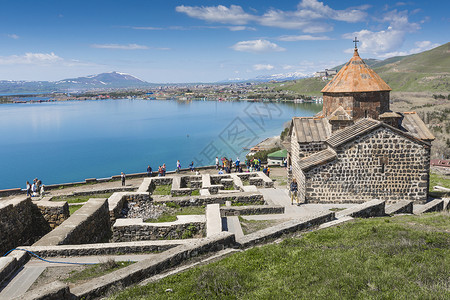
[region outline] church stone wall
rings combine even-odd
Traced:
[[[300,158],[304,158],[309,156],[322,150],[324,150],[327,148],[325,144],[321,142],[315,142],[317,143],[310,142],[312,143],[300,143],[299,146],[299,156]]]
[[[409,139],[386,128],[379,128],[355,140],[340,146],[336,149],[337,159],[331,162],[311,169],[305,172],[305,194],[306,202],[315,203],[359,203],[374,199],[385,200],[392,203],[401,200],[411,200],[417,203],[425,203],[427,199],[430,151],[429,147]]]
[[[350,116],[355,120],[366,117],[370,117],[377,120],[379,115],[389,110],[389,91],[383,91],[379,92],[370,92],[348,93],[323,93],[323,111],[325,116],[329,116],[331,114],[341,105],[345,110],[350,112]]]

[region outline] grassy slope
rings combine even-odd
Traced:
[[[366,60],[371,66],[391,87],[395,91],[410,91],[415,92],[419,91],[428,92],[450,92],[450,42],[434,49],[413,55],[396,57],[389,58],[380,62],[375,62],[370,59]],[[291,90],[299,93],[316,95],[319,94],[321,89],[327,83],[315,78],[308,78],[295,81],[296,83],[291,82],[285,83],[284,87],[279,87],[280,90]]]
[[[304,234],[302,238],[290,238],[281,243],[258,247],[233,255],[218,262],[181,273],[143,287],[134,287],[115,295],[114,299],[306,299],[450,299],[450,213],[435,213],[421,216],[402,216],[359,220],[336,227]],[[164,292],[171,288],[174,292]]]

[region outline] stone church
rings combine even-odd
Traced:
[[[323,89],[323,111],[313,117],[293,117],[290,129],[290,141],[287,146],[288,150],[288,164],[291,170],[289,176],[297,179],[299,200],[308,203],[359,203],[375,199],[385,200],[389,202],[395,202],[399,200],[411,200],[418,204],[426,202],[428,194],[431,141],[435,138],[415,112],[392,112],[389,107],[391,88],[361,59],[355,44],[354,55]]]

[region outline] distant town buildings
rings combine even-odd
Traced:
[[[314,73],[314,77],[319,77],[325,80],[332,79],[330,78],[337,74],[337,70],[335,69],[325,69],[325,71],[321,71]]]

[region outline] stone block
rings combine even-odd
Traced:
[[[383,216],[385,215],[385,201],[381,200],[372,200],[346,209],[336,213],[336,217],[339,218],[346,216],[350,216],[356,218],[363,218]]]
[[[418,205],[414,207],[414,214],[418,215],[424,213],[442,211],[444,208],[444,200],[442,199],[435,199],[423,205],[419,206]]]
[[[385,211],[386,214],[389,215],[404,213],[407,213],[412,214],[413,212],[413,201],[409,201],[405,200],[404,201],[400,201],[394,204],[386,206]]]
[[[222,232],[222,225],[220,209],[220,205],[218,204],[208,204],[206,207],[206,232],[208,237],[216,234]]]

